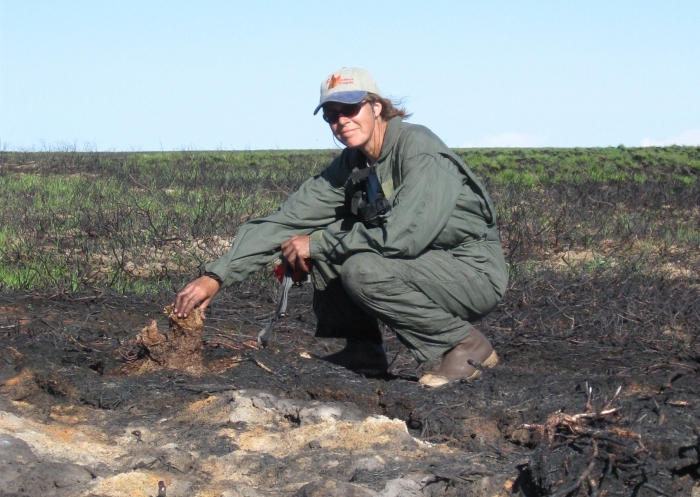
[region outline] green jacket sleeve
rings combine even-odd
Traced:
[[[392,197],[392,209],[382,226],[369,228],[360,223],[355,223],[349,230],[342,230],[340,222],[335,222],[323,231],[321,239],[311,241],[311,258],[340,263],[350,255],[360,252],[373,252],[383,256],[396,258],[416,256],[426,249],[440,233],[447,223],[454,209],[463,186],[464,177],[452,162],[437,154],[423,153],[404,160],[401,166],[403,180]]]
[[[320,174],[308,180],[274,212],[265,217],[246,222],[238,231],[234,242],[230,250],[215,262],[206,265],[206,271],[216,274],[221,280],[224,287],[240,281],[261,268],[280,254],[280,247],[283,242],[294,236],[307,234],[329,225],[337,219],[337,213],[344,208],[345,198],[344,180],[347,174],[343,174],[340,159],[336,160]]]

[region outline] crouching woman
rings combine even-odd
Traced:
[[[503,297],[507,284],[507,271],[497,231],[495,209],[482,183],[461,159],[426,127],[404,122],[407,113],[382,96],[372,75],[361,68],[342,68],[323,79],[318,107],[335,138],[347,148],[320,174],[306,181],[274,214],[243,224],[229,253],[207,266],[205,275],[191,282],[176,296],[176,313],[186,316],[197,304],[204,310],[221,287],[237,283],[281,254],[290,266],[311,272],[314,289],[313,306],[317,321],[316,337],[346,339],[344,349],[323,359],[362,373],[382,373],[388,366],[378,322],[388,324],[420,363],[442,358],[438,368],[419,379],[424,386],[434,387],[480,374],[474,363],[492,368],[499,360],[488,339],[471,324],[490,313]]]

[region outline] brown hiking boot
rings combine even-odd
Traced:
[[[424,374],[419,381],[422,385],[429,387],[438,387],[455,380],[476,378],[481,374],[481,370],[470,364],[469,361],[491,368],[498,364],[498,357],[489,341],[481,332],[474,328],[469,335],[456,346],[444,354],[438,370]]]
[[[369,342],[364,342],[351,340],[347,340],[346,346],[340,351],[321,358],[321,359],[346,368],[361,374],[370,375],[378,375],[386,373],[388,368],[388,363],[386,355],[382,345]]]

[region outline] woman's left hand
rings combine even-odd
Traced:
[[[306,272],[309,272],[309,266],[307,261],[310,257],[310,236],[306,235],[307,236],[295,236],[281,244],[282,253],[283,257],[292,268]]]

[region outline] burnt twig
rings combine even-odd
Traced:
[[[598,446],[596,440],[592,438],[591,443],[593,447],[593,452],[590,463],[586,469],[581,475],[577,481],[572,485],[552,495],[552,497],[563,497],[573,492],[579,488],[589,477],[594,468],[597,456],[598,456]]]
[[[265,371],[277,377],[277,373],[276,373],[268,367],[256,359],[255,358],[251,358],[252,363],[253,362],[259,367]]]

